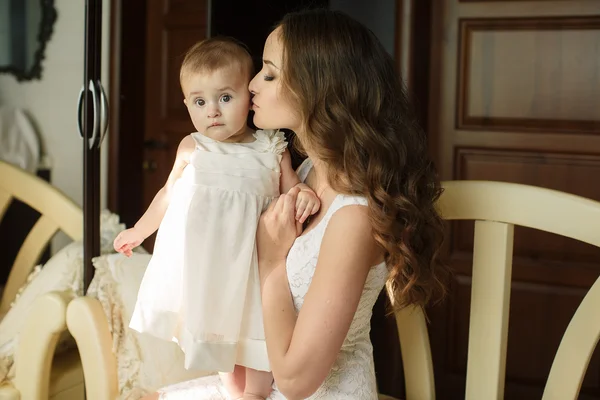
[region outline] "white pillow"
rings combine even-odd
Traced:
[[[53,291],[70,292],[81,296],[82,290],[83,256],[83,245],[81,241],[76,241],[68,244],[49,259],[43,267],[37,266],[30,274],[25,284],[20,288],[18,297],[14,301],[10,309],[0,322],[0,383],[14,377],[13,358],[17,343],[19,334],[25,322],[25,318],[37,297]],[[101,252],[113,252],[112,243],[117,234],[123,229],[125,225],[118,223],[118,216],[104,209],[101,214]],[[57,344],[56,354],[75,346],[74,340],[66,331]]]
[[[141,281],[151,256],[146,254],[134,254],[130,258],[117,254],[102,256],[94,259],[96,273],[88,291],[89,296],[97,297],[101,303],[107,317],[113,340],[113,351],[116,355],[119,381],[120,399],[136,399],[161,387],[207,375],[210,372],[189,371],[184,368],[184,355],[176,344],[136,332],[128,327],[132,315]]]
[[[25,317],[29,312],[36,298],[41,295],[53,291],[61,291],[77,293],[81,293],[82,259],[81,261],[82,246],[80,242],[74,242],[67,245],[51,258],[42,269],[36,268],[31,275],[36,277],[30,281],[0,323],[0,382],[14,378],[13,357],[18,341],[18,336],[25,322]],[[66,334],[57,346],[57,350],[63,350],[74,345],[70,337]]]

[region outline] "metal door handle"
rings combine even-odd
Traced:
[[[98,97],[96,89],[93,81],[89,80],[88,85],[88,89],[91,93],[92,97],[93,113],[93,126],[92,135],[90,139],[89,137],[88,145],[90,149],[94,146],[98,136],[100,127],[99,125],[100,121],[98,114]],[[84,134],[82,109],[85,89],[83,84],[79,94],[78,101],[77,118],[79,134],[83,139]]]
[[[101,120],[100,125],[101,133],[100,138],[98,143],[98,147],[100,147],[106,135],[108,129],[109,123],[109,107],[107,97],[103,87],[99,80],[97,83],[99,90],[100,97],[101,103],[100,102],[101,110]]]

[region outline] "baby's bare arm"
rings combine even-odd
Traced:
[[[175,183],[182,173],[184,168],[189,164],[190,156],[195,147],[194,139],[188,134],[180,143],[178,148],[175,162],[166,182],[164,186],[158,191],[150,205],[139,221],[135,224],[134,228],[140,232],[144,239],[149,236],[157,230],[163,218],[169,203],[173,187]]]
[[[287,149],[282,155],[282,159],[280,163],[280,169],[281,173],[280,180],[280,193],[286,193],[292,188],[301,183],[300,179],[292,167],[290,154]]]
[[[286,149],[282,156],[282,160],[280,164],[281,175],[280,182],[280,193],[288,193],[290,189],[297,187],[301,190],[298,196],[296,206],[296,219],[303,224],[309,216],[314,214],[320,209],[320,201],[312,189],[307,185],[301,182],[298,176],[291,166],[291,158],[289,153]]]

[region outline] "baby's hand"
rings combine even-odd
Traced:
[[[296,220],[301,223],[304,223],[309,216],[314,214],[319,211],[320,205],[320,200],[312,190],[306,189],[303,188],[297,195],[296,206]]]
[[[118,234],[113,243],[114,249],[118,252],[128,257],[132,256],[132,249],[138,246],[142,243],[144,239],[140,233],[134,228],[129,229],[125,230]]]

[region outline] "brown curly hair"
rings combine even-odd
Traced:
[[[304,126],[303,134],[298,136],[300,144],[328,166],[328,182],[337,192],[366,196],[375,239],[384,250],[389,273],[387,288],[395,308],[410,305],[425,305],[431,300],[441,299],[446,292],[447,266],[442,263],[439,256],[444,236],[444,223],[434,206],[442,191],[434,165],[428,155],[427,138],[414,116],[401,80],[397,74],[393,60],[370,30],[341,12],[318,9],[287,14],[279,24],[281,41],[284,46],[282,84],[291,101],[298,106]]]

